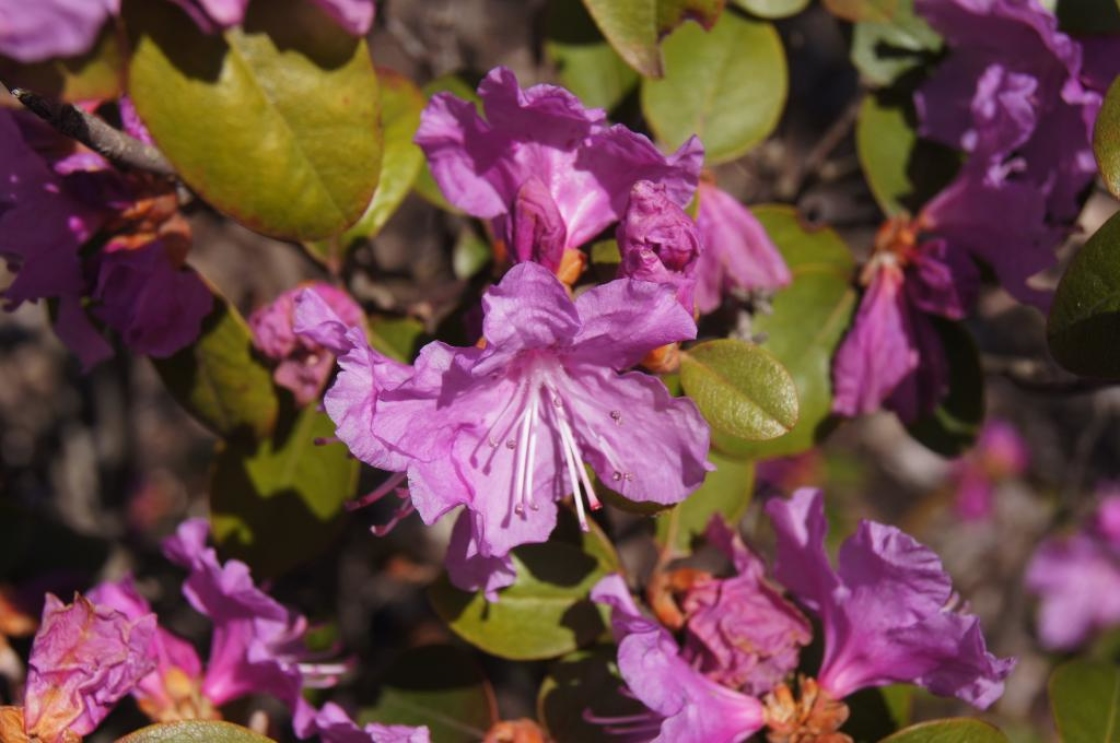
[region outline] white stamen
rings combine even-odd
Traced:
[[[582,458],[572,432],[566,420],[566,413],[561,406],[556,416],[557,423],[564,445],[566,457],[578,473],[579,479],[583,486],[591,510],[598,510],[601,506],[592,487],[582,462]],[[580,494],[578,488],[572,487],[582,531],[588,531]]]
[[[520,425],[519,440],[516,448],[513,502],[513,510],[520,515],[524,514],[525,491],[524,493],[526,468],[528,461],[527,453],[532,425],[531,417],[532,405],[530,404],[522,413],[518,421]]]
[[[532,400],[529,415],[529,435],[528,448],[525,454],[527,462],[524,491],[523,496],[528,502],[529,507],[534,510],[538,509],[534,496],[534,480],[537,442],[538,438],[536,430],[539,416],[540,390],[532,393]]]

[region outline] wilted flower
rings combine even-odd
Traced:
[[[90,318],[96,319],[116,332],[129,347],[138,352],[165,358],[197,338],[203,319],[212,308],[212,295],[198,276],[183,266],[189,243],[189,229],[177,210],[177,198],[172,185],[141,174],[121,174],[98,156],[75,145],[26,115],[0,111],[0,253],[17,272],[14,282],[1,293],[10,310],[25,301],[58,299],[57,333],[88,367],[112,355],[112,348]],[[95,252],[82,250],[97,235],[108,238]]]
[[[985,425],[976,441],[974,448],[954,463],[951,477],[956,493],[956,512],[962,518],[968,520],[978,520],[988,518],[992,512],[994,491],[1000,482],[1020,474],[1026,469],[1029,459],[1029,453],[1025,443],[1013,426],[1002,420],[990,420]]]
[[[474,104],[446,93],[434,95],[424,112],[415,142],[425,151],[434,177],[450,202],[467,213],[490,221],[495,235],[506,245],[514,261],[536,261],[557,272],[566,249],[577,249],[623,215],[633,185],[643,179],[664,185],[668,199],[683,208],[695,190],[702,159],[702,147],[694,137],[667,158],[646,138],[621,125],[608,126],[602,109],[586,109],[572,93],[553,85],[537,85],[522,91],[512,71],[501,67],[492,70],[478,87],[486,118],[479,117]]]
[[[948,363],[943,346],[930,315],[961,320],[971,305],[978,287],[978,275],[965,255],[951,251],[943,240],[920,241],[912,224],[900,219],[887,221],[876,238],[875,252],[860,276],[866,288],[852,326],[833,359],[833,412],[849,416],[873,412],[884,405],[896,412],[908,424],[934,409],[948,389]]]
[[[1079,212],[1078,197],[1097,174],[1091,146],[1092,127],[1102,98],[1084,85],[1082,79],[1082,52],[1078,43],[1058,30],[1057,18],[1034,0],[916,0],[915,8],[946,40],[951,53],[915,96],[922,135],[969,153],[969,160],[955,181],[922,211],[928,228],[958,249],[965,249],[992,267],[1002,285],[1018,299],[1045,307],[1050,296],[1027,286],[1026,280],[1054,263],[1053,249],[1066,231],[1059,225],[1068,224]]]
[[[774,572],[778,580],[820,618],[824,636],[824,655],[816,681],[821,691],[837,701],[861,689],[901,682],[919,685],[938,695],[953,695],[983,710],[1003,693],[1003,680],[1014,666],[1014,659],[999,659],[987,651],[977,617],[959,611],[959,601],[936,554],[896,528],[863,520],[856,533],[841,545],[837,569],[831,566],[823,543],[827,530],[823,496],[819,490],[801,489],[789,499],[776,498],[766,505],[777,535],[777,556]]]
[[[255,310],[249,319],[254,346],[278,364],[272,375],[277,384],[291,390],[300,405],[306,405],[318,398],[321,389],[334,365],[334,356],[331,350],[324,347],[309,336],[297,334],[294,327],[296,297],[305,290],[315,292],[347,327],[362,327],[363,311],[345,291],[321,282],[314,282],[284,292],[270,304]]]
[[[1120,498],[1115,486],[1110,486],[1104,494],[1094,514],[1076,533],[1063,537],[1051,537],[1041,543],[1028,565],[1025,580],[1027,588],[1039,596],[1038,632],[1041,643],[1047,650],[1066,651],[1075,649],[1096,633],[1120,625]]]
[[[676,289],[677,298],[683,308],[692,313],[694,309],[693,295],[696,287],[698,262],[702,254],[700,237],[696,223],[684,210],[669,198],[664,185],[648,181],[640,181],[633,186],[627,207],[616,233],[621,260],[619,276],[668,285]]]
[[[761,224],[748,209],[733,197],[711,182],[701,178],[699,185],[699,204],[697,222],[703,247],[696,269],[696,306],[701,313],[708,313],[719,307],[725,294],[730,290],[749,291],[759,289],[773,290],[788,285],[792,277],[781,255]]]
[[[35,637],[31,651],[24,703],[24,730],[31,739],[51,743],[75,740],[93,731],[121,698],[128,694],[154,667],[147,653],[155,631],[155,617],[151,614],[132,619],[117,611],[95,604],[78,594],[69,606],[48,593],[40,628]]]
[[[106,21],[119,12],[119,0],[43,0],[39,2],[27,2],[23,0],[0,0],[0,54],[24,63],[40,62],[55,57],[68,57],[83,54],[92,47]]]
[[[407,471],[412,505],[429,525],[458,506],[466,507],[472,521],[457,531],[463,549],[452,551],[453,558],[503,558],[519,544],[545,541],[555,526],[558,500],[571,492],[583,523],[585,497],[593,509],[599,505],[583,465],[586,461],[607,485],[630,500],[669,504],[678,502],[700,485],[707,470],[708,427],[691,401],[672,397],[658,379],[636,372],[618,373],[638,362],[651,348],[695,336],[695,323],[676,301],[672,288],[624,278],[583,292],[574,302],[550,271],[531,263],[516,266],[483,297],[485,347],[454,348],[437,342],[424,347],[413,369],[390,361],[370,349],[364,338],[330,320],[318,324],[321,339],[340,341],[342,371],[325,397],[325,407],[337,426],[337,434],[361,460],[388,471]],[[305,317],[301,298],[296,327],[315,328],[323,307],[312,302]]]
[[[723,686],[704,675],[685,659],[672,635],[661,625],[643,616],[635,604],[621,576],[611,575],[604,578],[592,589],[591,599],[611,607],[612,630],[618,645],[618,667],[630,693],[649,708],[650,713],[620,720],[600,720],[611,724],[617,732],[638,735],[655,743],[739,743],[764,727],[764,708],[756,698]]]

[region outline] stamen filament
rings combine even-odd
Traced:
[[[596,497],[582,462],[580,453],[566,419],[564,410],[561,406],[556,412],[556,419],[565,450],[565,458],[576,471],[587,495],[589,506],[594,510],[601,508],[601,504]],[[573,497],[576,503],[581,528],[584,532],[589,530],[581,500],[581,495],[577,487],[573,487]]]
[[[539,417],[540,391],[531,392],[532,398],[529,416],[529,425],[530,433],[526,457],[527,461],[525,487],[523,494],[530,508],[536,511],[538,507],[534,499],[534,483],[536,452],[538,436],[536,431]]]
[[[393,473],[379,486],[371,492],[355,500],[349,501],[345,503],[345,508],[349,511],[354,511],[372,504],[397,488],[408,477],[406,472]]]
[[[526,466],[528,462],[527,453],[531,430],[531,416],[532,404],[523,411],[519,419],[520,427],[519,437],[516,447],[513,504],[513,510],[521,516],[524,512]]]

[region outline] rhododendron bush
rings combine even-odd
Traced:
[[[1110,0],[423,0],[0,0],[0,217],[0,345],[0,741],[233,741],[786,743],[1113,740],[1120,707],[1120,506],[1115,387],[1120,366],[1120,6]]]

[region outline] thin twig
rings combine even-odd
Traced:
[[[61,133],[85,145],[116,165],[126,168],[140,170],[168,177],[176,176],[176,170],[159,150],[112,127],[101,119],[73,105],[50,100],[17,86],[10,91],[27,109]]]

